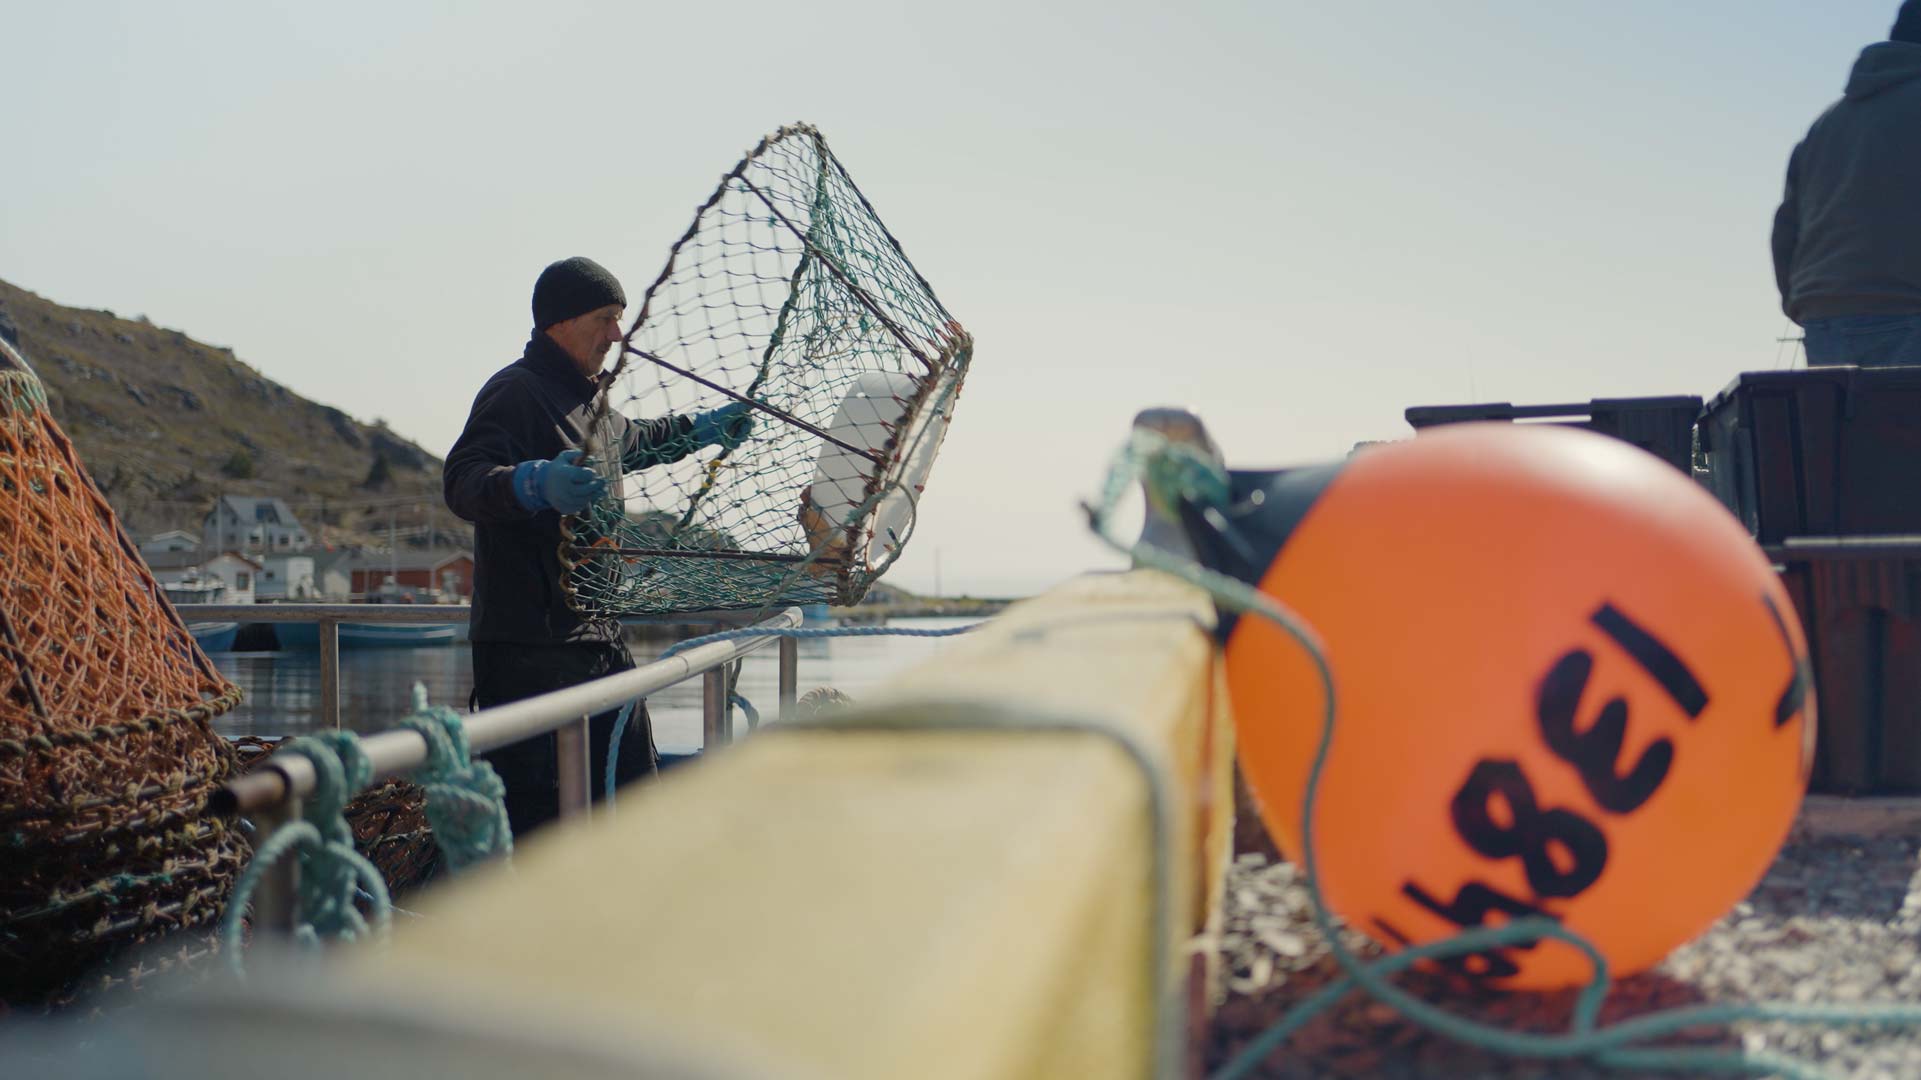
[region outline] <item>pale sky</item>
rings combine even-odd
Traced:
[[[794,120],[815,123],[976,344],[976,362],[924,500],[919,533],[891,580],[929,590],[938,550],[944,592],[1021,593],[1106,562],[1077,513],[1139,407],[1184,404],[1205,418],[1234,465],[1263,466],[1331,459],[1361,440],[1403,437],[1406,405],[1717,392],[1738,373],[1786,363],[1766,239],[1789,148],[1839,90],[1860,47],[1885,37],[1897,0],[1562,0],[1209,3],[501,3],[1,2],[0,278],[64,304],[138,314],[221,346],[297,392],[393,428],[444,455],[484,377],[519,355],[533,279],[548,261],[585,253],[617,272],[635,301],[720,175],[765,133]]]

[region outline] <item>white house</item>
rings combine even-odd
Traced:
[[[223,495],[205,517],[203,529],[204,545],[208,550],[270,553],[303,551],[311,546],[311,539],[286,503],[281,499]]]
[[[258,559],[261,567],[255,586],[256,598],[261,601],[275,600],[304,601],[316,599],[319,593],[318,580],[314,557],[309,554],[265,554]]]
[[[227,587],[225,603],[255,603],[255,590],[258,577],[263,565],[253,559],[228,551],[207,559],[199,568],[202,576],[221,580]]]
[[[345,601],[352,598],[354,554],[346,549],[317,554],[315,577],[319,596],[324,599]]]
[[[144,557],[160,554],[197,551],[200,546],[200,537],[196,534],[180,530],[172,530],[154,535],[139,545],[139,550]]]

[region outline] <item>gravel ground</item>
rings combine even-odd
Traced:
[[[1792,839],[1753,894],[1704,936],[1680,949],[1653,972],[1618,981],[1603,1013],[1603,1023],[1671,1007],[1713,1002],[1921,1002],[1921,881],[1916,878],[1921,839],[1911,836],[1827,836]],[[1296,866],[1258,854],[1242,854],[1229,872],[1221,951],[1226,998],[1214,1014],[1205,1060],[1211,1073],[1304,997],[1336,978],[1339,969],[1310,920],[1308,894]],[[1632,1074],[1578,1062],[1505,1059],[1433,1035],[1400,1018],[1390,1007],[1355,993],[1308,1025],[1272,1055],[1256,1075],[1274,1078],[1621,1078]],[[1773,1051],[1814,1062],[1836,1077],[1921,1079],[1921,1029],[1868,1030],[1771,1023],[1689,1033],[1673,1045]],[[1492,1023],[1539,1031],[1565,1030],[1575,994],[1534,995],[1475,992],[1417,972],[1402,977],[1402,985],[1419,996]],[[1348,943],[1368,957],[1379,951],[1350,933]],[[1666,1078],[1706,1073],[1659,1073]]]

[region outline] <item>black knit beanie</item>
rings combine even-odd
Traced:
[[[1897,15],[1897,19],[1890,33],[1890,40],[1917,44],[1921,44],[1921,0],[1905,0]]]
[[[618,280],[606,269],[590,259],[575,257],[553,263],[545,268],[537,280],[532,297],[534,329],[541,330],[611,304],[626,305],[624,292]]]

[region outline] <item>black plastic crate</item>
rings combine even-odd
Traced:
[[[1504,403],[1408,407],[1404,413],[1409,424],[1417,429],[1460,422],[1541,420],[1587,429],[1625,441],[1653,454],[1692,476],[1694,427],[1702,409],[1702,399],[1694,396],[1595,399],[1587,403],[1523,406]]]
[[[1809,645],[1818,703],[1817,752],[1809,790],[1840,794],[1921,794],[1921,536],[1847,539],[1804,539],[1769,549],[1798,611]]]
[[[1700,445],[1706,467],[1706,483],[1764,545],[1802,536],[1853,536],[1921,533],[1921,367],[1859,368],[1845,366],[1743,374],[1706,405],[1700,428]]]

